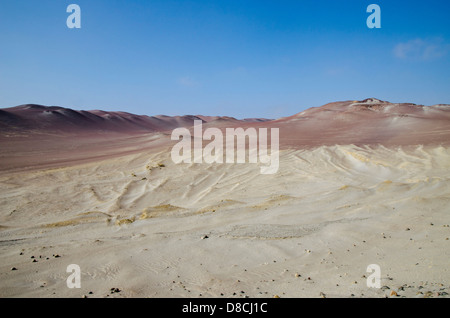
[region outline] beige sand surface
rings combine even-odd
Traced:
[[[381,146],[361,147],[345,145],[281,151],[279,172],[274,175],[262,175],[257,164],[173,164],[168,149],[134,151],[116,156],[69,164],[59,168],[41,168],[30,171],[1,171],[0,179],[0,297],[166,297],[321,297],[321,292],[327,297],[386,297],[395,291],[399,297],[445,297],[450,291],[450,147],[434,146],[385,147]],[[69,289],[66,284],[68,264],[79,264],[81,272],[81,289]],[[378,264],[381,269],[381,289],[368,288],[366,282],[368,264]],[[119,288],[121,292],[111,293],[111,288]]]

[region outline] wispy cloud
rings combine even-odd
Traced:
[[[184,87],[190,87],[188,88],[196,87],[200,86],[200,83],[191,77],[187,76],[186,77],[182,77],[178,79],[178,84]]]
[[[395,46],[393,52],[397,58],[407,60],[426,61],[438,59],[446,55],[450,50],[450,44],[445,42],[442,38],[426,39],[417,38],[409,41],[400,43]]]

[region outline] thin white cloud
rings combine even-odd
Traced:
[[[393,52],[396,57],[400,59],[409,60],[416,60],[425,61],[438,59],[446,55],[450,50],[450,44],[446,43],[442,38],[428,39],[424,39],[418,38],[409,41],[397,44],[394,48]]]

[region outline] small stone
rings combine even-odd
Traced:
[[[33,262],[37,262],[37,260],[35,259],[33,259]]]
[[[322,298],[326,298],[326,295],[322,292],[320,292],[320,297]]]
[[[294,276],[297,278],[302,276],[298,273],[294,273],[296,274]]]
[[[391,291],[390,296],[390,297],[397,296],[399,295],[394,291]]]
[[[16,267],[12,267],[11,269],[12,271],[16,271],[18,269]]]
[[[406,231],[410,231],[410,228],[406,228]]]
[[[206,235],[205,235],[201,237],[202,240],[210,238]]]
[[[280,296],[276,295],[274,295],[273,298],[280,298]]]

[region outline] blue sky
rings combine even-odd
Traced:
[[[146,1],[140,0],[16,0],[12,1],[0,0],[0,108],[29,103],[63,106],[78,109],[122,110],[138,114],[155,115],[159,114],[176,115],[193,114],[275,118],[295,114],[307,108],[335,101],[374,97],[394,102],[410,102],[427,105],[450,102],[450,0],[411,1],[388,0],[314,0],[279,1],[249,0]],[[81,6],[81,29],[70,29],[66,27],[67,7],[71,2]],[[377,3],[381,9],[381,29],[369,29],[366,24],[368,4]]]

